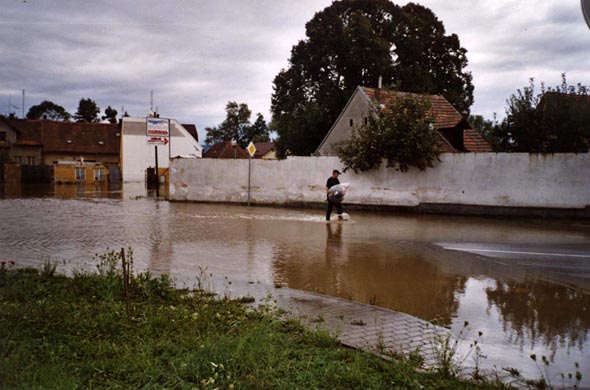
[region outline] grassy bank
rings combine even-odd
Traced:
[[[428,374],[418,374],[410,362],[387,362],[369,354],[341,347],[330,335],[319,332],[308,332],[294,321],[282,321],[267,310],[248,311],[240,302],[224,299],[216,299],[205,293],[174,289],[167,278],[156,279],[144,274],[130,278],[129,295],[129,318],[121,276],[112,265],[101,268],[98,274],[79,274],[70,278],[54,274],[50,266],[41,271],[22,269],[0,272],[0,389],[97,389],[101,388],[232,389],[456,389],[477,388],[471,384]]]

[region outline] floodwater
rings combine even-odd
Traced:
[[[104,253],[108,249],[132,248],[135,270],[149,269],[156,274],[169,273],[182,286],[194,286],[198,279],[214,289],[231,288],[230,281],[245,281],[272,285],[281,283],[293,288],[318,292],[401,311],[428,320],[435,320],[459,335],[465,321],[469,322],[468,331],[461,336],[470,339],[482,332],[483,366],[516,367],[529,377],[539,377],[539,371],[529,355],[546,356],[549,361],[549,378],[553,384],[561,384],[560,374],[575,373],[575,363],[579,363],[583,386],[590,387],[590,224],[586,221],[552,221],[351,212],[351,220],[343,223],[324,224],[322,210],[309,210],[236,206],[158,201],[149,196],[141,185],[116,190],[62,185],[58,186],[0,187],[0,261],[14,260],[18,266],[39,266],[48,259],[58,263],[58,269],[66,273],[76,269],[93,269],[96,264],[95,253]],[[489,251],[500,252],[502,256],[486,256]]]

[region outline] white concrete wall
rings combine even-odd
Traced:
[[[422,203],[520,207],[563,208],[583,208],[590,205],[590,154],[563,154],[547,155],[519,153],[507,154],[485,153],[451,153],[441,155],[441,161],[435,167],[422,172],[414,170],[404,173],[385,167],[372,172],[355,174],[351,172],[341,175],[340,181],[351,183],[345,202],[351,204],[398,206],[416,206]],[[251,202],[265,203],[324,202],[325,198],[324,186],[333,169],[341,169],[342,165],[337,157],[294,157],[279,161],[252,160],[251,187]],[[247,202],[248,176],[248,160],[206,159],[176,159],[171,163],[170,180],[170,200]]]
[[[145,179],[145,172],[148,167],[155,167],[155,153],[154,146],[147,143],[146,130],[146,118],[123,118],[121,147],[122,177],[124,182],[143,182]],[[170,127],[170,145],[158,145],[158,166],[161,168],[168,168],[170,156],[187,156],[192,155],[200,158],[202,155],[202,148],[194,138],[175,120],[171,120]]]

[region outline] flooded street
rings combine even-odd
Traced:
[[[529,355],[548,356],[552,374],[574,373],[574,363],[579,362],[584,386],[590,386],[590,223],[586,221],[560,221],[474,218],[351,212],[351,222],[324,224],[322,210],[309,210],[165,202],[146,197],[143,186],[125,186],[124,190],[110,191],[69,186],[2,189],[0,201],[0,261],[14,260],[19,267],[40,265],[48,259],[58,263],[58,270],[95,269],[94,254],[124,247],[132,247],[136,270],[150,269],[154,274],[169,273],[182,286],[194,286],[198,279],[215,290],[232,290],[231,281],[286,285],[292,288],[318,292],[392,309],[437,322],[459,333],[465,321],[469,322],[469,337],[483,331],[482,351],[489,366],[520,368],[524,374],[537,378],[539,373]],[[562,381],[556,377],[551,381],[557,385]]]

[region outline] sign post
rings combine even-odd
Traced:
[[[154,145],[155,157],[156,190],[156,197],[159,197],[159,187],[160,183],[158,161],[158,145],[167,145],[169,142],[170,133],[169,128],[169,119],[159,118],[146,118],[146,131],[147,143],[150,145]]]
[[[251,141],[247,147],[247,149],[249,154],[248,175],[248,206],[250,206],[250,200],[251,180],[251,161],[256,151],[256,146]]]

